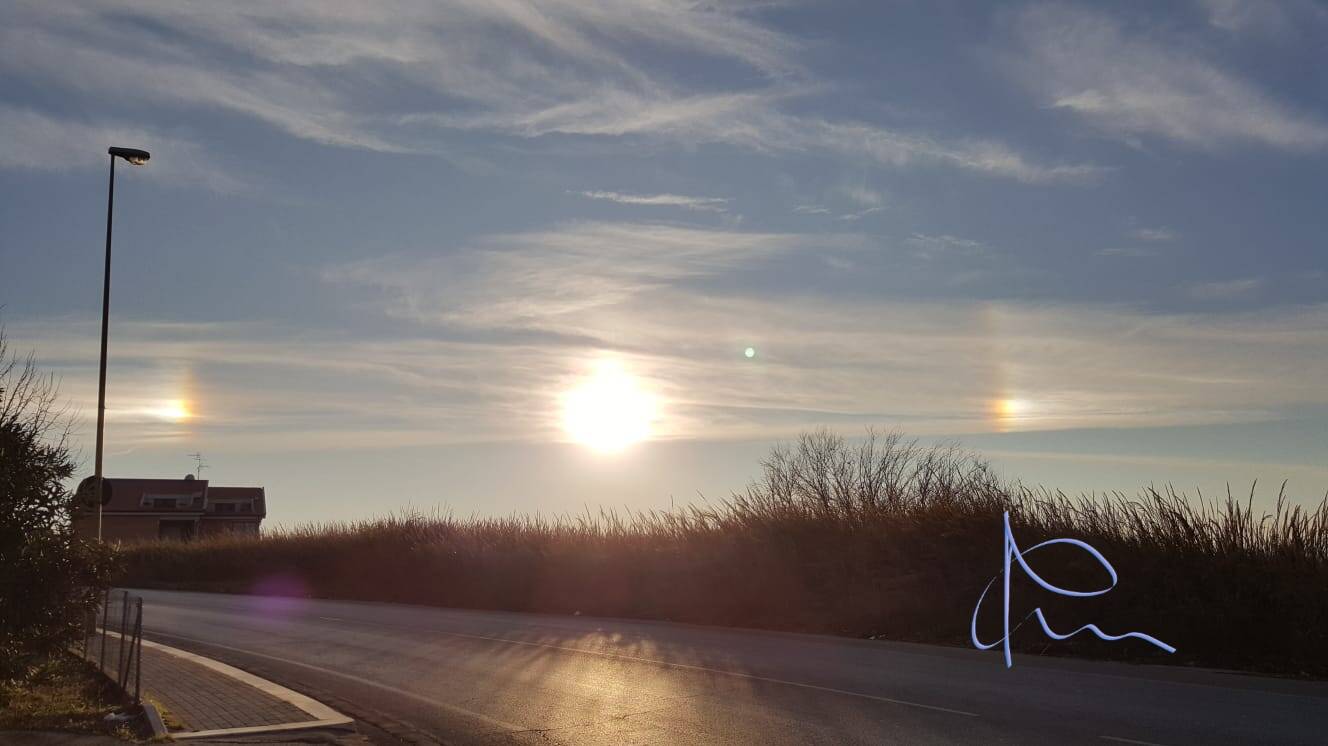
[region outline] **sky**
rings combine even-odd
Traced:
[[[1307,0],[1081,3],[556,1],[182,3],[141,1],[57,3],[17,1],[0,10],[0,313],[13,347],[33,352],[83,417],[75,445],[91,473],[109,145],[150,149],[150,164],[117,166],[106,467],[109,476],[180,477],[202,452],[214,484],[266,486],[272,525],[361,518],[409,509],[483,515],[657,508],[724,497],[756,476],[769,446],[820,426],[855,437],[871,426],[979,449],[1009,478],[1079,493],[1170,483],[1191,492],[1272,495],[1283,479],[1293,500],[1314,505],[1328,492],[1328,212],[1327,6]]]

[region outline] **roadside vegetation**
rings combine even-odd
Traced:
[[[110,705],[105,688],[110,682],[67,652],[83,638],[84,622],[112,573],[113,552],[77,536],[70,525],[76,498],[66,487],[77,467],[68,445],[71,420],[60,406],[55,379],[40,373],[31,358],[19,358],[9,348],[0,327],[0,728],[97,730]]]
[[[1069,537],[1089,542],[1107,557],[1121,576],[1115,591],[1093,598],[1066,598],[1047,593],[1012,573],[1012,626],[1041,605],[1054,629],[1064,633],[1092,621],[1108,632],[1145,631],[1179,648],[1171,657],[1140,641],[1105,643],[1083,634],[1063,643],[1047,639],[1031,620],[1012,635],[1016,650],[1257,670],[1299,676],[1328,676],[1328,502],[1306,511],[1279,494],[1272,513],[1255,512],[1252,498],[1213,501],[1149,487],[1138,494],[1077,497],[1002,482],[984,460],[955,447],[925,448],[896,434],[849,441],[828,432],[813,432],[769,454],[760,479],[725,501],[673,511],[564,517],[460,518],[406,514],[348,524],[311,525],[258,537],[222,537],[189,543],[150,543],[127,547],[125,584],[146,587],[282,594],[493,609],[631,617],[968,645],[970,614],[981,591],[1002,569],[1002,512],[1010,511],[1015,538],[1023,549],[1050,538]],[[1106,588],[1109,575],[1082,550],[1053,545],[1029,558],[1048,581],[1073,590]],[[985,641],[1000,639],[999,584],[979,620]]]
[[[14,677],[0,683],[0,731],[67,731],[93,733],[106,733],[107,729],[105,717],[126,704],[122,694],[111,681],[90,664],[68,653],[51,657]],[[121,726],[120,736],[130,740],[136,735],[126,726]]]

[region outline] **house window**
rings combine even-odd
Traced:
[[[194,522],[186,520],[163,520],[159,522],[158,538],[165,540],[176,540],[183,541],[192,539],[194,534]]]
[[[175,509],[177,502],[175,498],[154,498],[152,501],[152,507],[156,510],[171,510]]]
[[[236,512],[236,504],[232,503],[219,503],[215,505],[215,512],[220,513],[232,513]]]

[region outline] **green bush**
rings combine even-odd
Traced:
[[[68,448],[69,422],[66,411],[57,407],[58,394],[54,379],[39,374],[30,358],[21,361],[11,353],[0,328],[0,679],[7,679],[79,639],[85,615],[92,609],[99,589],[105,587],[111,572],[110,552],[75,535],[71,523],[76,498],[66,486],[77,468]]]

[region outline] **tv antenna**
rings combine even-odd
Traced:
[[[205,463],[203,455],[197,452],[196,453],[188,454],[187,455],[196,461],[195,478],[201,478],[201,471],[206,468],[210,467]]]

